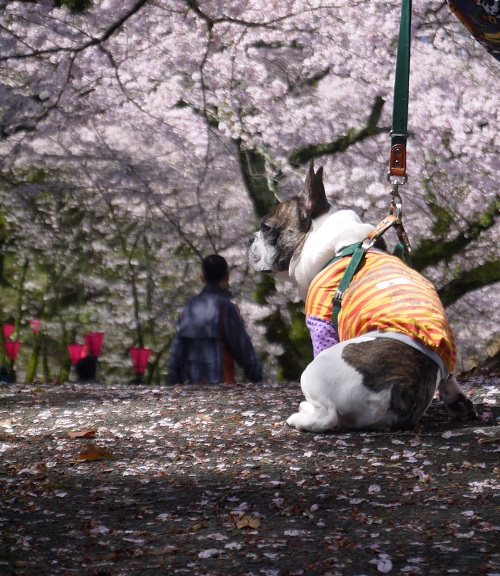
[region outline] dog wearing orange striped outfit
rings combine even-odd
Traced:
[[[397,258],[377,248],[370,248],[344,294],[336,330],[332,322],[332,299],[349,261],[349,256],[333,260],[345,247],[365,239],[374,227],[363,223],[352,210],[335,211],[327,201],[320,167],[316,173],[311,162],[303,193],[278,205],[262,220],[260,229],[251,240],[248,255],[252,268],[292,280],[306,304],[306,320],[313,341],[314,359],[301,376],[301,385],[305,400],[300,403],[299,411],[288,418],[287,423],[292,427],[313,432],[321,432],[333,429],[392,429],[412,426],[422,417],[438,389],[446,410],[454,417],[475,417],[473,404],[465,395],[452,373],[456,358],[455,342],[441,302],[432,284]]]

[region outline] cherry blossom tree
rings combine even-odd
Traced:
[[[290,366],[290,356],[301,360],[283,375],[290,379],[308,359],[298,321],[300,307],[294,290],[252,277],[247,270],[244,247],[259,218],[276,202],[301,190],[309,158],[324,166],[327,193],[334,206],[352,206],[375,225],[388,211],[389,191],[386,179],[400,4],[376,0],[277,0],[270,2],[226,0],[98,0],[91,2],[3,2],[0,24],[0,216],[6,223],[0,235],[3,279],[12,292],[24,261],[30,262],[23,291],[24,309],[39,306],[52,272],[60,269],[79,296],[58,302],[47,317],[53,339],[63,343],[68,334],[57,318],[71,323],[73,332],[98,322],[109,334],[109,369],[126,365],[126,346],[155,343],[158,367],[166,356],[177,310],[187,295],[199,289],[197,278],[200,258],[210,252],[222,252],[231,263],[234,296],[262,351]],[[409,183],[402,189],[406,224],[414,249],[415,266],[436,283],[453,322],[464,359],[484,354],[498,324],[495,282],[499,281],[497,212],[500,159],[498,83],[500,64],[475,42],[443,1],[415,0],[413,14],[408,153]],[[3,316],[12,312],[14,297],[1,300]],[[260,304],[252,303],[252,292],[259,286]]]

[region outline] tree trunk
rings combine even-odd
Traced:
[[[259,152],[255,150],[244,150],[241,140],[236,141],[238,156],[242,177],[249,195],[253,204],[256,217],[259,219],[266,215],[278,202],[277,198],[274,191],[270,186],[270,180],[267,175],[266,160],[264,156]]]
[[[47,384],[52,381],[49,364],[47,345],[47,339],[43,338],[41,343],[42,355],[43,380]]]
[[[278,367],[278,380],[290,381],[298,380],[302,371],[312,358],[310,352],[311,348],[309,336],[302,331],[298,331],[292,328],[302,324],[305,328],[304,317],[300,307],[287,305],[287,314],[279,308],[275,308],[269,315],[261,321],[266,330],[266,338],[269,342],[281,344],[285,351],[277,357]],[[266,162],[264,156],[257,151],[242,150],[240,141],[239,144],[238,153],[242,175],[249,195],[253,203],[256,216],[259,219],[269,212],[278,202],[277,197],[270,187],[266,171]],[[256,300],[261,304],[265,305],[276,292],[274,278],[265,275],[256,289]]]
[[[40,353],[42,346],[42,334],[36,333],[34,336],[33,343],[30,356],[26,370],[25,381],[27,383],[33,383],[35,377],[39,359]]]

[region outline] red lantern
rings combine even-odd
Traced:
[[[38,333],[40,330],[41,325],[41,321],[38,319],[33,319],[29,321],[31,329],[33,333]]]
[[[141,375],[145,372],[150,354],[152,349],[144,348],[130,348],[129,351],[133,361],[134,366],[134,370],[137,375]]]
[[[5,351],[7,355],[8,358],[13,362],[16,360],[19,350],[21,346],[21,342],[19,341],[5,341],[4,344]]]
[[[103,342],[104,338],[104,333],[97,332],[95,333],[88,333],[84,335],[85,342],[89,355],[96,357],[100,357]]]
[[[3,327],[4,340],[9,340],[14,330],[14,324],[9,324],[4,324]]]
[[[67,346],[72,364],[74,365],[81,359],[85,357],[87,353],[86,350],[86,346],[82,344],[78,344],[74,343]]]

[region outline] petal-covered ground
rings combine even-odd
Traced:
[[[142,386],[80,385],[42,386],[4,385],[0,387],[0,575],[42,575],[117,576],[133,574],[156,576],[165,574],[266,576],[403,574],[440,575],[500,575],[499,526],[500,378],[476,376],[463,383],[469,397],[477,404],[479,420],[466,422],[450,421],[437,398],[417,427],[403,432],[341,432],[322,435],[296,432],[283,424],[302,399],[298,383],[209,387],[180,386],[160,388]]]

